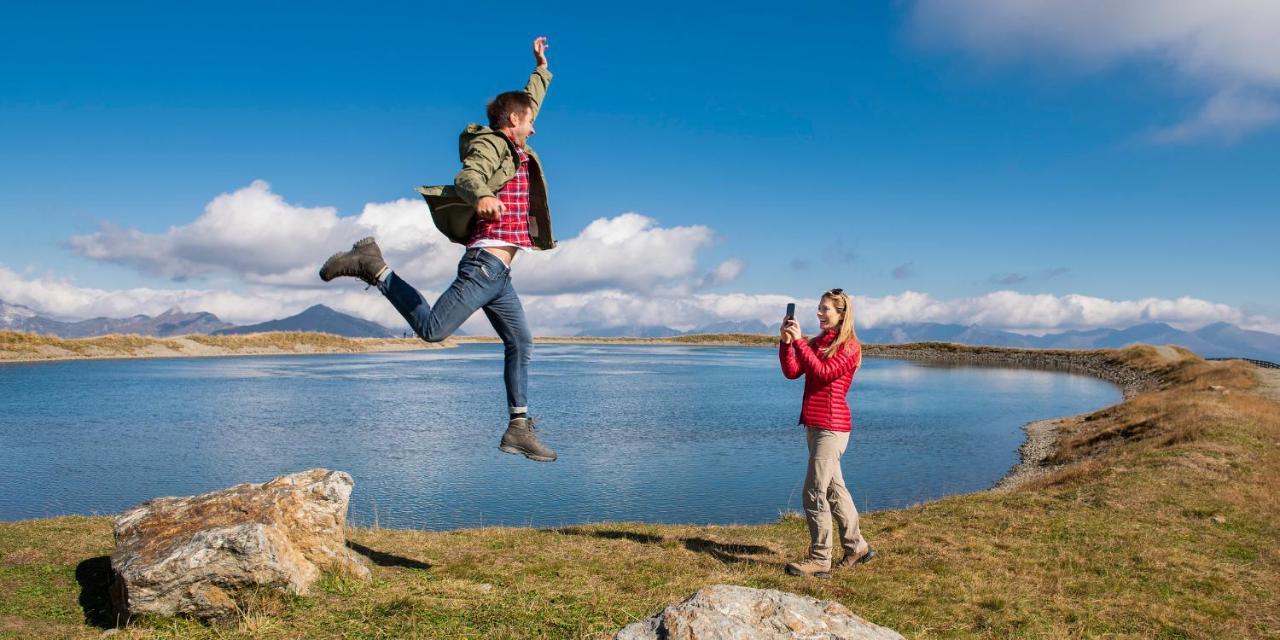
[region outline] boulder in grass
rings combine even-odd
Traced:
[[[768,640],[795,639],[820,640],[852,639],[879,640],[902,640],[902,636],[893,630],[873,624],[854,614],[841,604],[775,590],[765,590],[729,585],[716,585],[700,590],[680,604],[670,606],[650,618],[624,627],[616,636],[614,640],[655,640],[659,639],[700,640]]]
[[[225,490],[189,497],[168,497],[151,500],[116,517],[114,529],[115,549],[111,559],[113,573],[112,598],[117,615],[125,618],[143,614],[167,616],[184,615],[207,621],[234,620],[248,590],[268,587],[304,595],[323,571],[335,572],[366,579],[371,573],[363,558],[345,546],[345,520],[354,480],[345,472],[315,469],[279,477],[263,484],[242,484]]]

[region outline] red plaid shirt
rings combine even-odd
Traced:
[[[528,220],[529,210],[529,186],[528,153],[520,146],[515,146],[518,157],[518,166],[515,176],[509,181],[495,194],[504,207],[504,211],[495,220],[486,220],[477,216],[477,221],[468,246],[481,246],[489,244],[481,241],[494,241],[527,248],[533,247],[530,237]]]

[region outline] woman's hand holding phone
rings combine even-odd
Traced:
[[[800,327],[798,322],[793,318],[784,318],[780,334],[781,339],[784,344],[789,344],[802,338]]]

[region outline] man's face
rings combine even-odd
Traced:
[[[527,139],[535,134],[533,123],[533,113],[531,109],[527,109],[521,114],[511,116],[511,125],[513,142],[522,146],[526,143]]]

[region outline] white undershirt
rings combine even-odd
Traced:
[[[513,247],[518,249],[523,252],[532,252],[534,248],[521,246],[506,241],[495,239],[479,239],[467,245],[468,249],[472,248],[493,247]]]

